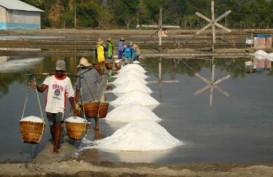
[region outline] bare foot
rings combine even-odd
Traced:
[[[54,153],[59,153],[59,151],[57,147],[54,147],[53,150]]]
[[[94,126],[94,130],[99,130],[99,127],[97,125],[95,128]]]

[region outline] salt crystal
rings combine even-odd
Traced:
[[[140,82],[130,81],[129,82],[122,84],[119,85],[110,92],[115,93],[127,93],[135,91],[139,91],[147,93],[152,93],[152,90],[144,84]]]
[[[42,118],[34,116],[29,116],[24,118],[23,118],[19,121],[27,121],[34,122],[43,123],[44,121]]]
[[[153,121],[148,121],[138,120],[129,123],[124,126],[113,133],[112,135],[101,140],[94,141],[95,146],[93,147],[104,150],[129,151],[157,151],[170,149],[182,144],[184,144],[179,140],[170,135],[169,132],[160,125]],[[89,147],[85,147],[86,150]]]
[[[134,72],[144,74],[146,73],[146,71],[138,68],[129,68],[131,69],[127,68],[129,69],[124,69],[124,70],[122,69],[117,73],[120,74],[131,72]]]
[[[125,65],[125,66],[121,68],[120,72],[121,72],[132,69],[138,69],[140,71],[145,73],[146,71],[141,65],[137,64],[129,64]]]
[[[72,116],[70,117],[66,119],[65,118],[65,122],[78,123],[87,123],[87,120],[83,118],[76,116]]]
[[[129,75],[115,79],[112,83],[112,84],[117,85],[127,83],[130,81],[144,83],[142,84],[146,84],[148,83],[145,79],[141,78],[140,78],[136,75]]]
[[[267,58],[268,54],[268,53],[262,50],[259,50],[255,52],[254,55],[256,59],[263,59]]]
[[[121,78],[131,76],[136,77],[142,79],[146,79],[149,77],[147,75],[135,72],[136,71],[127,71],[129,72],[124,72],[119,74],[114,77],[118,79],[119,78]]]
[[[143,92],[136,91],[132,92],[125,94],[120,97],[119,97],[115,100],[110,102],[111,105],[115,107],[128,104],[140,104],[146,106],[150,106],[154,105],[155,106],[159,105],[159,102],[152,97],[148,94],[144,92]],[[154,108],[153,106],[152,108]]]
[[[140,62],[138,61],[133,61],[134,64],[140,64]]]
[[[127,104],[129,105],[124,105],[116,108],[109,112],[106,117],[105,119],[107,123],[116,122],[127,122],[125,123],[131,122],[137,120],[142,120],[146,121],[146,120],[150,121],[155,121],[157,122],[161,120],[158,116],[145,106],[137,104]]]
[[[135,70],[127,70],[129,71],[122,72],[114,76],[114,77],[118,78],[123,77],[129,75],[134,75],[140,78],[141,78],[145,79],[149,77],[143,73],[140,72]]]

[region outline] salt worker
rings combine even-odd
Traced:
[[[122,59],[123,57],[123,51],[125,47],[125,41],[124,37],[121,37],[118,43],[118,59]]]
[[[112,60],[113,59],[114,47],[114,43],[113,45],[112,41],[110,37],[109,38],[108,37],[106,41],[107,53],[107,58],[108,60]]]
[[[80,60],[79,65],[77,65],[77,68],[79,68],[78,75],[76,82],[76,88],[75,101],[79,103],[81,108],[83,108],[83,105],[90,102],[99,100],[98,90],[98,86],[101,80],[101,77],[97,69],[84,57],[83,56]],[[97,130],[99,129],[99,121],[97,117],[93,117],[95,120],[95,124],[94,129]]]
[[[75,115],[76,111],[74,100],[74,90],[70,78],[65,74],[66,68],[66,64],[64,60],[57,60],[56,64],[55,73],[54,75],[48,75],[41,86],[38,86],[35,81],[30,81],[30,85],[33,89],[37,89],[41,93],[47,90],[46,102],[45,106],[45,110],[49,125],[51,134],[53,141],[53,152],[58,153],[60,148],[60,142],[62,130],[62,124],[64,120],[64,116],[66,105],[66,97],[68,97],[73,110]]]
[[[99,64],[102,71],[103,73],[105,69],[105,59],[106,61],[105,57],[106,59],[105,55],[106,51],[105,53],[105,48],[103,42],[104,41],[100,38],[99,37],[97,41],[96,54],[96,58]]]

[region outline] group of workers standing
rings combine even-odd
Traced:
[[[132,63],[137,60],[139,60],[140,52],[140,50],[137,44],[133,42],[126,44],[125,41],[124,37],[121,37],[117,45],[118,46],[117,51],[117,56],[118,61],[124,60],[125,63]],[[101,38],[98,38],[97,42],[97,46],[95,52],[96,57],[102,68],[106,62],[113,62],[114,52],[115,47],[111,39],[112,38],[107,38],[105,44]]]
[[[47,117],[53,142],[53,152],[58,153],[60,148],[60,141],[62,134],[62,124],[64,121],[64,117],[67,97],[69,99],[74,115],[78,115],[78,108],[82,109],[84,104],[94,101],[100,101],[104,98],[99,93],[99,85],[105,72],[105,62],[114,62],[114,45],[111,40],[111,38],[107,38],[105,44],[102,39],[98,38],[95,52],[96,62],[90,63],[87,58],[83,57],[80,60],[78,65],[76,66],[79,70],[76,76],[76,87],[74,91],[71,81],[66,72],[66,64],[64,60],[57,60],[54,75],[48,75],[40,87],[35,81],[31,81],[29,84],[33,89],[37,89],[37,91],[42,92],[47,91],[45,108],[45,112]],[[140,51],[137,45],[132,42],[128,45],[126,45],[123,36],[118,43],[118,61],[122,62],[124,60],[126,64],[127,64],[139,59]],[[97,117],[95,117],[95,124],[94,129],[99,130],[99,122]],[[80,116],[82,117],[84,113],[83,110]]]

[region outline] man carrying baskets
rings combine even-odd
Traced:
[[[98,94],[98,86],[101,80],[101,77],[99,73],[95,67],[90,64],[86,58],[82,57],[79,64],[76,68],[80,68],[77,75],[78,75],[76,85],[76,89],[75,100],[80,103],[80,106],[82,110],[82,114],[86,114],[86,110],[88,112],[87,108],[87,104],[94,105],[98,106],[99,95]],[[84,115],[88,118],[95,118],[95,125],[94,129],[97,130],[99,129],[99,122],[97,116],[97,114],[94,110],[94,115]]]
[[[47,89],[47,93],[45,110],[49,124],[54,146],[53,148],[53,152],[57,153],[59,152],[61,135],[62,129],[62,123],[64,120],[64,115],[66,104],[66,97],[68,97],[71,105],[75,115],[76,111],[77,112],[74,101],[74,91],[70,78],[66,76],[65,70],[66,72],[66,65],[64,60],[58,60],[56,63],[56,68],[55,73],[54,75],[50,75],[46,78],[41,86],[38,86],[36,82],[31,80],[30,85],[31,87],[38,90],[39,92],[43,92]]]

